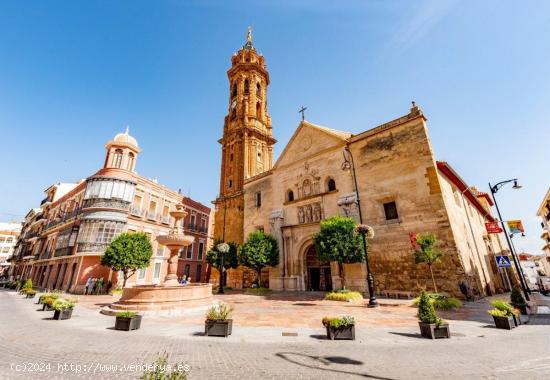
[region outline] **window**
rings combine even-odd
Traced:
[[[237,94],[237,84],[235,83],[233,83],[232,88],[231,97],[234,98]]]
[[[198,264],[196,269],[196,273],[195,282],[200,282],[201,280],[202,265],[200,264]]]
[[[124,181],[98,179],[88,181],[84,198],[85,200],[89,199],[100,198],[106,199],[117,198],[129,202],[131,202],[134,197],[135,185]]]
[[[154,268],[154,279],[158,279],[160,277],[161,265],[163,265],[159,262],[156,262]]]
[[[287,201],[292,202],[290,201],[294,201],[294,194],[292,190],[288,190],[287,195]]]
[[[132,171],[134,166],[135,159],[135,155],[134,154],[130,152],[129,155],[128,166],[128,170]]]
[[[231,153],[230,156],[230,161],[232,162],[234,157],[233,153]]]
[[[142,268],[138,270],[138,277],[136,277],[140,280],[141,280],[145,279],[146,273],[146,268]]]
[[[249,94],[249,82],[247,78],[244,82],[244,94],[247,95]]]
[[[189,277],[190,271],[190,265],[188,264],[186,264],[184,270],[184,274],[188,277]]]
[[[327,189],[328,191],[332,191],[336,190],[336,186],[335,181],[334,179],[330,178],[327,183]]]
[[[232,188],[233,183],[232,180],[229,180],[229,188]]]
[[[116,149],[114,154],[113,161],[113,167],[117,168],[121,168],[123,153],[122,149]]]
[[[78,242],[83,243],[103,243],[107,244],[111,242],[114,237],[121,233],[125,223],[121,222],[107,221],[93,221],[91,222],[85,222],[81,227],[80,232],[78,236]]]
[[[257,97],[261,97],[261,86],[259,82],[256,85],[256,95]]]
[[[186,256],[187,259],[192,259],[193,245],[195,244],[192,244],[188,246]]]
[[[385,216],[386,220],[393,220],[398,219],[398,214],[395,201],[391,201],[393,202],[384,203],[384,208]]]
[[[262,192],[257,192],[255,195],[256,208],[257,207],[261,207],[262,202],[261,193]]]
[[[201,261],[202,261],[203,257],[204,243],[205,242],[201,242],[203,241],[199,242],[198,251],[198,260]]]
[[[261,115],[261,103],[259,102],[257,102],[256,107],[256,117],[260,117]]]

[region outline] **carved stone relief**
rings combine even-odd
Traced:
[[[316,202],[314,203],[298,207],[298,220],[299,224],[317,222],[322,221],[323,217],[322,207],[320,202]]]

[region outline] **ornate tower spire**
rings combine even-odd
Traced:
[[[220,186],[220,194],[215,203],[220,212],[216,214],[215,238],[241,243],[243,239],[243,221],[242,216],[244,204],[243,186],[246,179],[257,175],[271,169],[273,164],[273,146],[276,142],[272,135],[271,120],[267,108],[267,90],[269,83],[269,74],[267,70],[264,57],[257,53],[252,43],[252,30],[249,26],[246,44],[231,57],[231,67],[227,72],[229,83],[229,102],[228,113],[224,121],[223,137],[219,141],[222,146],[222,156]],[[225,213],[225,218],[218,216]],[[227,228],[224,227],[227,220]],[[234,232],[229,233],[229,229]]]

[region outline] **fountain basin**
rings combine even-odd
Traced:
[[[140,285],[123,289],[123,293],[120,299],[106,308],[102,310],[103,314],[113,315],[122,311],[131,311],[146,315],[178,315],[202,312],[208,309],[213,304],[212,285],[205,283],[191,283],[193,284],[168,286],[160,285]]]

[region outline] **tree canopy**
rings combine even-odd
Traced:
[[[365,261],[365,254],[361,235],[356,232],[356,223],[352,218],[335,216],[320,222],[320,231],[314,235],[313,239],[316,251],[320,261],[324,262],[329,261],[336,261],[339,265],[343,288],[345,288],[345,277],[343,264],[359,263]]]
[[[116,237],[107,248],[101,259],[101,264],[109,267],[115,271],[122,271],[124,275],[123,286],[124,288],[127,280],[136,270],[148,267],[153,253],[152,247],[149,238],[145,233],[139,232],[133,233],[123,233]]]
[[[237,268],[239,264],[238,259],[238,244],[233,242],[227,242],[230,248],[228,252],[224,254],[224,268]],[[221,254],[218,250],[217,246],[224,241],[217,239],[214,243],[212,247],[207,253],[206,260],[211,266],[215,268],[219,268],[221,264]]]
[[[249,235],[247,240],[239,252],[239,262],[244,265],[257,271],[258,285],[260,280],[260,274],[263,267],[268,266],[274,266],[279,264],[279,253],[277,241],[272,235],[266,234],[262,230],[257,230]]]

